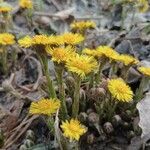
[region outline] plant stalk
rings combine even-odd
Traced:
[[[79,110],[79,102],[80,92],[81,78],[78,76],[77,76],[75,84],[74,98],[74,101],[72,107],[72,117],[76,118],[78,116]]]

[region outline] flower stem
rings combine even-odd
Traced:
[[[79,110],[79,100],[80,92],[81,78],[78,76],[77,76],[75,84],[74,98],[74,101],[72,107],[72,117],[76,118],[78,114]]]
[[[8,73],[8,64],[7,55],[8,55],[6,47],[3,47],[2,58],[2,63],[1,61],[2,65],[3,72],[7,77]]]
[[[53,81],[52,81],[49,73],[48,62],[47,56],[46,56],[43,54],[44,55],[40,54],[42,55],[38,54],[40,60],[43,67],[44,73],[47,79],[48,93],[49,97],[54,98],[58,97],[56,95],[56,94],[53,83]]]
[[[62,105],[60,112],[61,110],[62,116],[62,118],[63,120],[67,119],[68,114],[67,109],[66,103],[65,100],[65,90],[63,81],[63,77],[64,67],[63,69],[60,65],[60,68],[59,66],[57,70],[56,68],[57,78],[59,89],[59,97],[61,101],[61,107]]]
[[[143,95],[144,91],[143,91],[145,87],[148,83],[149,79],[148,77],[143,76],[140,83],[139,88],[136,90],[135,99],[137,102],[143,98]]]

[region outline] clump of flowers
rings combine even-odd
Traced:
[[[63,135],[68,138],[71,140],[69,141],[77,140],[75,141],[79,141],[80,137],[85,133],[86,133],[87,130],[86,127],[85,127],[76,119],[71,119],[69,122],[67,119],[64,123],[63,121],[61,127],[63,131]]]
[[[112,96],[117,100],[123,102],[128,102],[132,101],[133,97],[133,93],[131,89],[121,78],[116,78],[118,79],[111,79],[108,83],[108,88]]]
[[[20,7],[26,9],[32,9],[33,7],[33,5],[32,0],[20,0],[19,3]]]
[[[40,100],[36,102],[32,102],[30,108],[29,113],[32,114],[41,114],[50,116],[55,113],[56,113],[56,112],[60,107],[60,100],[53,98],[55,99],[50,98],[52,99],[47,99],[44,98],[40,99]]]

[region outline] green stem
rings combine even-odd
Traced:
[[[72,107],[72,117],[76,118],[78,116],[79,108],[79,102],[80,92],[81,78],[78,76],[77,76],[75,84],[74,98],[74,101]]]
[[[89,88],[92,88],[94,85],[94,75],[93,71],[90,75]]]
[[[98,71],[95,76],[96,84],[100,84],[99,83],[101,79],[101,75],[102,69],[106,62],[106,60],[102,58],[101,62],[99,62],[99,66]]]
[[[144,91],[143,90],[148,83],[149,79],[148,77],[143,76],[140,83],[139,87],[136,92],[135,97],[136,102],[137,102],[143,98],[143,95]]]
[[[114,61],[113,63],[112,61],[111,66],[109,73],[109,78],[112,78],[117,71],[116,63]]]
[[[2,58],[2,66],[3,72],[7,77],[8,73],[8,64],[7,55],[8,55],[6,47],[3,47]]]
[[[112,118],[115,113],[116,107],[118,103],[117,102],[114,98],[111,97],[110,104],[107,105],[109,105],[109,109],[107,110],[109,110],[108,115],[108,121],[111,121]]]
[[[48,93],[49,97],[54,98],[58,97],[57,96],[54,88],[53,81],[52,81],[49,73],[48,62],[47,56],[46,56],[43,54],[44,55],[40,54],[42,55],[38,54],[40,60],[43,67],[44,73],[47,79]]]
[[[61,68],[61,65],[59,68],[59,65],[57,70],[56,68],[57,78],[59,89],[59,97],[61,101],[61,104],[62,108],[61,106],[62,110],[61,108],[62,115],[63,119],[62,117],[63,120],[67,119],[68,114],[67,109],[66,103],[65,100],[65,90],[63,80],[63,76],[64,68]]]

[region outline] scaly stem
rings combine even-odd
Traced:
[[[6,47],[3,47],[2,58],[2,63],[1,61],[2,65],[3,72],[7,77],[8,73],[8,64],[7,55],[8,55]]]
[[[81,78],[78,76],[77,76],[75,84],[74,98],[73,104],[72,107],[72,117],[76,118],[78,116],[79,108],[79,102],[80,92]]]
[[[135,95],[135,99],[137,102],[143,98],[143,95],[144,91],[143,91],[145,87],[148,83],[149,79],[148,77],[143,76],[140,83],[139,88],[137,90]]]
[[[57,78],[59,89],[59,97],[61,101],[61,107],[62,105],[60,112],[61,110],[62,115],[62,119],[64,120],[67,119],[68,111],[67,113],[67,108],[65,100],[65,90],[63,80],[63,76],[64,68],[60,66],[60,68],[58,65],[58,70],[56,67]]]
[[[47,56],[46,56],[43,54],[44,55],[40,54],[42,55],[38,54],[40,60],[43,67],[44,73],[47,79],[48,93],[49,97],[54,98],[58,97],[56,95],[56,94],[53,83],[53,81],[52,81],[49,73],[48,62]]]
[[[100,63],[99,61],[99,66],[98,71],[95,75],[96,84],[100,84],[99,83],[101,79],[101,75],[102,69],[106,62],[105,58],[104,60],[103,58]]]

